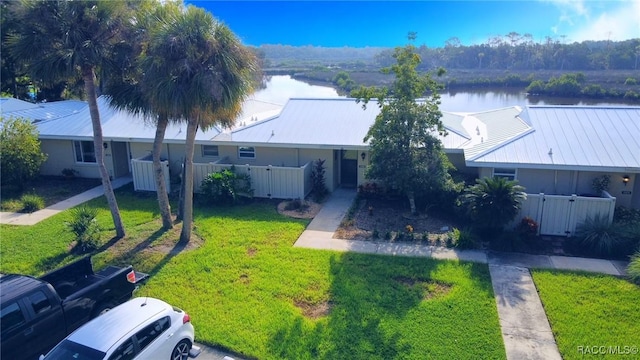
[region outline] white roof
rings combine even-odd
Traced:
[[[466,157],[467,165],[484,167],[507,166],[523,168],[537,168],[605,171],[640,171],[640,107],[600,107],[578,106],[531,106],[521,115],[531,126],[532,130],[523,135],[496,145],[473,157]]]
[[[0,111],[3,116],[29,119],[30,121],[35,122],[46,120],[54,119],[67,116],[77,112],[88,105],[84,102],[79,100],[71,100],[52,102],[32,103],[21,100],[10,98],[0,98]]]
[[[145,297],[138,297],[130,300],[112,309],[87,323],[71,334],[67,339],[72,341],[106,353],[113,346],[122,338],[131,332],[141,327],[151,320],[155,319],[154,316],[163,312],[172,311],[172,307],[166,303],[157,299]]]
[[[369,103],[365,110],[354,99],[344,98],[291,98],[277,116],[233,131],[229,140],[235,143],[268,145],[290,147],[361,149],[367,149],[369,144],[364,142],[364,138],[380,111],[379,107],[375,102]],[[450,134],[442,139],[445,149],[460,149],[471,139],[462,125],[463,116],[451,113],[443,113],[442,121]]]
[[[153,120],[127,111],[117,109],[109,105],[107,98],[102,96],[98,98],[98,106],[100,114],[104,140],[152,142],[155,136],[155,126]],[[68,116],[37,123],[40,139],[65,139],[88,140],[93,138],[93,129],[88,105],[79,111]],[[165,137],[165,143],[184,143],[186,136],[186,124],[182,123],[174,124],[170,123],[166,130]],[[196,136],[196,142],[208,141],[220,133],[220,129],[215,126],[205,131],[199,130]]]

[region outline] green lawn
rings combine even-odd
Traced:
[[[627,355],[622,357],[636,359],[640,356],[637,352],[640,347],[640,288],[625,280],[606,275],[540,270],[532,271],[532,275],[551,325],[557,344],[564,359],[605,358],[620,356],[606,353],[616,351]],[[599,353],[593,356],[593,352]]]
[[[108,244],[95,258],[95,265],[133,263],[137,269],[153,274],[151,278],[138,294],[158,297],[184,309],[192,316],[198,341],[223,347],[250,357],[265,359],[412,359],[436,358],[457,359],[505,359],[505,354],[487,265],[416,258],[388,257],[293,248],[293,244],[306,225],[306,221],[288,219],[275,212],[275,203],[263,202],[232,208],[196,208],[195,232],[202,240],[200,248],[167,253],[178,237],[178,231],[161,232],[154,196],[134,194],[130,189],[116,191],[128,235],[125,239],[110,241],[105,233],[104,242]],[[70,215],[65,212],[31,227],[1,226],[0,271],[38,274],[75,258],[67,253],[72,237],[63,227]],[[110,218],[104,199],[95,199],[90,204],[100,207],[99,223],[110,228]]]

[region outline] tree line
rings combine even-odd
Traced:
[[[511,32],[503,36],[495,36],[481,44],[463,45],[457,37],[448,38],[443,47],[416,46],[416,52],[423,61],[418,67],[419,71],[443,67],[449,69],[472,69],[517,70],[532,71],[541,70],[580,71],[605,70],[637,70],[640,65],[640,38],[618,41],[587,41],[567,43],[564,36],[557,38],[547,37],[542,41],[536,42],[531,34],[520,34],[516,32]],[[255,47],[256,51],[263,53],[267,62],[265,67],[276,67],[297,66],[309,64],[352,66],[359,63],[361,67],[374,66],[378,68],[390,66],[395,63],[393,48],[382,48],[376,47],[358,48],[348,47],[334,48],[311,46],[298,47],[278,44]]]

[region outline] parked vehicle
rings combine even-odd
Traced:
[[[186,360],[189,356],[194,357],[198,354],[190,354],[194,338],[194,329],[190,321],[189,315],[182,310],[172,306],[161,300],[145,297],[139,297],[131,300],[92,320],[75,331],[56,346],[45,356],[41,356],[39,360],[66,360],[70,359],[87,360],[158,360]]]
[[[149,276],[135,271],[131,266],[122,267],[110,266],[98,272],[94,272],[90,256],[84,258],[38,278],[24,275],[10,274],[0,276],[1,343],[0,358],[16,360],[33,360],[53,347],[66,336],[82,325],[104,312],[130,299],[135,288]]]

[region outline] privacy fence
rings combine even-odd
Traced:
[[[530,217],[539,224],[539,235],[571,236],[575,233],[577,226],[589,217],[593,217],[598,214],[605,217],[612,223],[615,208],[616,198],[605,191],[603,191],[602,197],[589,197],[573,195],[569,196],[559,195],[548,195],[543,193],[537,194],[527,194],[527,198],[523,204],[514,226],[524,217]]]

